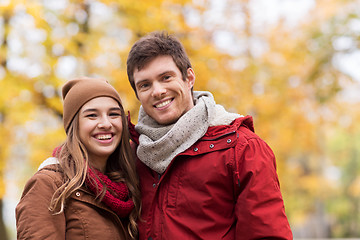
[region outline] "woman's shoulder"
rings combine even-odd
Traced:
[[[33,196],[33,199],[37,199],[41,196],[49,195],[51,197],[54,192],[62,185],[63,181],[62,173],[59,169],[59,164],[52,164],[44,167],[39,170],[31,177],[27,181],[23,189],[22,198],[26,196]]]
[[[46,159],[39,165],[38,170],[40,170],[52,165],[58,165],[59,163],[59,162],[58,158],[54,157],[50,157]]]
[[[51,157],[42,162],[39,167],[37,172],[28,180],[31,182],[50,182],[55,183],[59,187],[62,183],[62,172],[58,161],[57,158]]]

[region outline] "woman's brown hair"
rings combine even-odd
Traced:
[[[66,206],[66,200],[78,189],[84,185],[88,167],[90,167],[88,157],[87,150],[81,142],[79,136],[79,112],[77,112],[68,129],[66,141],[59,147],[55,154],[59,161],[60,170],[63,174],[63,184],[57,189],[52,198],[49,209],[56,214],[63,212],[63,211]],[[124,110],[121,104],[119,104],[121,111],[121,119],[123,128],[122,132],[121,141],[119,145],[113,153],[109,156],[106,167],[105,173],[113,182],[125,182],[129,190],[129,195],[133,201],[135,206],[129,217],[129,223],[127,227],[129,233],[132,238],[136,239],[138,234],[136,221],[140,215],[141,207],[141,199],[139,187],[139,181],[136,172],[135,160],[130,146],[128,126]],[[106,187],[103,183],[102,193],[101,191],[97,197],[97,201],[101,201],[105,194]]]

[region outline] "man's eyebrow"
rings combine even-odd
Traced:
[[[163,72],[162,72],[155,76],[158,78],[163,76],[167,74],[172,74],[173,76],[175,72],[172,70],[167,70]],[[137,86],[144,82],[146,82],[149,80],[146,78],[144,79],[139,80],[134,84]]]
[[[172,70],[167,70],[163,72],[159,74],[158,73],[158,77],[162,76],[166,74],[174,74],[174,71]]]
[[[138,85],[149,80],[146,79],[142,79],[142,80],[137,81],[135,85]]]

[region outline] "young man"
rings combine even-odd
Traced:
[[[142,221],[139,221],[139,235],[141,240],[158,239],[218,239],[292,239],[292,233],[285,213],[276,170],[275,156],[269,146],[254,133],[252,117],[227,112],[222,106],[216,104],[210,92],[193,91],[195,75],[183,46],[177,39],[164,33],[155,32],[138,40],[131,49],[127,62],[127,71],[129,80],[141,104],[137,126],[132,125],[131,130],[133,139],[136,144],[136,154],[139,159],[137,168],[140,179],[142,198]]]

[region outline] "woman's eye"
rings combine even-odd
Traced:
[[[114,113],[111,113],[108,115],[113,116],[121,116],[121,114],[116,112],[112,112]]]
[[[90,114],[86,115],[86,117],[93,118],[97,116],[96,114]]]

